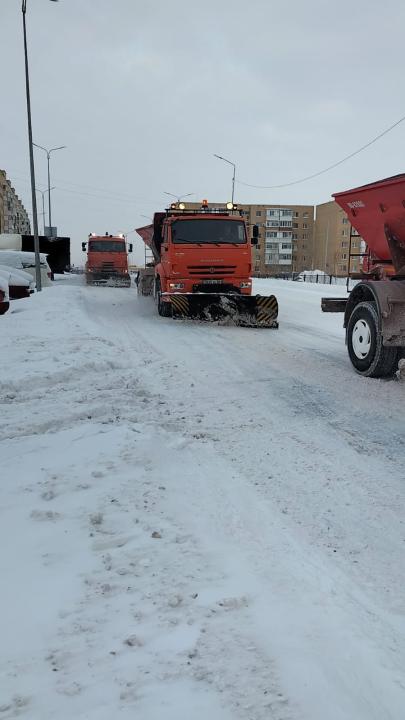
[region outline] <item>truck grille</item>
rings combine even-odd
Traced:
[[[106,271],[114,271],[115,269],[114,263],[112,262],[103,262],[101,265],[101,270]]]
[[[232,265],[214,265],[210,266],[204,265],[197,265],[193,266],[188,266],[188,270],[191,275],[196,275],[200,276],[204,275],[211,276],[226,275],[230,275],[235,274],[236,266]]]

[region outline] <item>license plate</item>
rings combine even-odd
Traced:
[[[204,284],[218,284],[223,282],[223,280],[221,279],[203,279],[202,282]]]

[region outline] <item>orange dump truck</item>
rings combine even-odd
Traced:
[[[86,284],[126,287],[131,286],[131,281],[128,269],[128,252],[132,252],[132,245],[127,249],[125,238],[123,234],[115,236],[107,233],[104,235],[98,235],[91,233],[88,237],[88,242],[82,242],[82,248],[83,252],[87,252],[87,259],[85,267]]]
[[[229,203],[226,209],[211,209],[205,200],[199,210],[186,209],[183,203],[174,203],[165,212],[155,212],[153,224],[139,228],[137,232],[152,252],[154,260],[152,267],[140,271],[138,279],[138,291],[142,294],[154,294],[159,314],[168,317],[189,317],[202,320],[218,320],[230,317],[237,325],[277,328],[278,305],[275,296],[252,296],[252,245],[257,243],[257,226],[253,227],[253,239],[249,237],[243,214],[235,205]]]
[[[337,203],[347,214],[354,229],[368,246],[364,252],[350,254],[350,258],[359,256],[363,258],[361,273],[351,274],[351,277],[360,281],[346,298],[322,298],[322,310],[326,312],[344,312],[344,324],[349,357],[356,371],[365,377],[384,377],[392,374],[405,354],[405,173],[332,195]]]

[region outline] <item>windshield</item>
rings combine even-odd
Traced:
[[[246,242],[244,223],[242,222],[223,219],[208,219],[201,219],[179,220],[172,223],[172,242],[175,244],[193,243],[198,244],[241,244]]]
[[[126,252],[125,242],[123,241],[104,240],[100,241],[89,241],[88,250],[94,252]]]

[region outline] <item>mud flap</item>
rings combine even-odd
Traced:
[[[275,296],[251,296],[234,294],[200,293],[163,293],[162,299],[166,298],[170,299],[173,317],[179,317],[210,321],[229,319],[236,325],[250,327],[278,328],[278,304]]]

